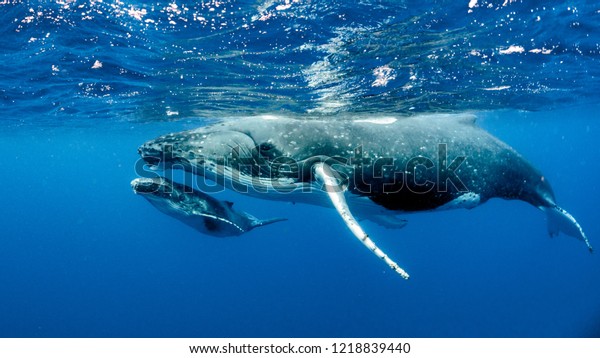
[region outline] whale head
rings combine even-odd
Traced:
[[[294,190],[306,184],[304,176],[309,174],[302,172],[302,159],[310,157],[310,153],[300,153],[305,148],[297,146],[291,149],[289,143],[295,142],[281,137],[291,130],[287,128],[295,121],[289,119],[274,121],[266,121],[260,118],[242,121],[221,123],[183,132],[167,134],[146,142],[137,149],[144,161],[154,169],[181,169],[210,179],[224,185],[224,181],[239,186],[251,186],[257,190],[277,190],[285,191]],[[297,162],[292,158],[303,158]]]
[[[165,178],[159,177],[155,177],[153,178],[137,178],[131,181],[130,185],[134,193],[142,196],[152,202],[163,202],[167,200],[175,202],[184,200],[185,193],[176,185]]]

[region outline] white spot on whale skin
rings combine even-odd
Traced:
[[[437,210],[445,210],[461,208],[472,209],[480,204],[480,195],[476,193],[471,192],[467,192],[451,201],[438,208]]]
[[[376,118],[360,119],[354,120],[354,122],[358,123],[362,123],[383,124],[392,124],[396,122],[398,118],[392,117],[379,117],[381,118]]]

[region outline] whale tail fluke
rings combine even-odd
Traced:
[[[547,207],[545,206],[540,207],[547,215],[548,230],[550,237],[557,236],[561,232],[565,233],[566,235],[574,237],[584,242],[587,246],[590,252],[593,252],[593,249],[589,242],[589,241],[582,228],[572,215],[557,205]]]

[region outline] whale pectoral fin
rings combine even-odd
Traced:
[[[539,207],[547,214],[548,232],[551,237],[555,236],[562,232],[569,236],[574,237],[584,242],[591,253],[593,250],[582,228],[572,215],[565,210],[557,206],[549,207],[542,206],[544,207]]]
[[[270,219],[265,219],[263,220],[257,219],[251,223],[253,228],[267,225],[274,223],[289,220],[286,218],[272,218]]]
[[[249,230],[253,229],[257,227],[263,226],[282,221],[286,221],[289,219],[285,218],[274,218],[262,220],[257,218],[252,215],[245,212],[241,212],[240,215],[244,216],[249,221],[250,225],[250,226]]]
[[[317,180],[323,183],[324,188],[335,208],[345,222],[347,226],[358,239],[377,256],[381,259],[385,261],[388,266],[405,279],[409,278],[408,273],[401,268],[398,264],[393,261],[380,249],[376,245],[369,237],[362,228],[349,210],[344,194],[344,189],[341,185],[337,183],[335,171],[328,165],[324,163],[318,163],[314,165],[314,174]]]
[[[390,229],[400,229],[404,227],[408,224],[408,220],[400,218],[393,216],[382,214],[378,215],[368,215],[365,219],[384,227]]]

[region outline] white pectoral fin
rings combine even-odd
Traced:
[[[323,183],[324,188],[335,208],[343,219],[347,226],[358,239],[377,256],[381,259],[385,261],[388,266],[405,279],[409,278],[408,273],[401,268],[398,264],[393,261],[380,249],[376,245],[369,237],[362,228],[349,210],[344,194],[344,190],[338,182],[335,171],[328,165],[324,163],[316,163],[313,168],[316,179]]]
[[[383,227],[390,229],[400,229],[404,227],[408,224],[408,220],[393,216],[382,214],[377,215],[370,215],[366,217],[366,219]]]
[[[582,228],[572,215],[565,210],[557,206],[551,207],[540,207],[547,215],[548,231],[551,236],[555,236],[562,232],[569,236],[571,236],[585,242],[590,252],[594,251],[593,250]]]
[[[278,222],[287,220],[287,218],[273,218],[261,220],[247,213],[242,213],[249,219],[251,228],[254,228],[267,225]]]

